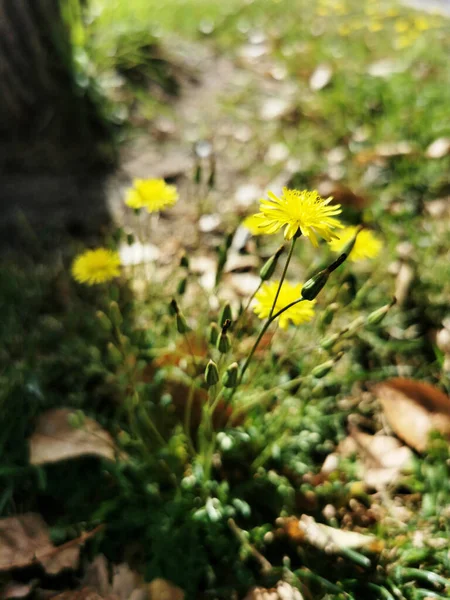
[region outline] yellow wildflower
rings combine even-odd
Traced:
[[[120,274],[120,257],[117,252],[103,248],[98,248],[94,250],[89,250],[76,257],[72,266],[72,275],[76,281],[90,285],[106,282],[116,277]]]
[[[162,179],[135,179],[132,186],[128,191],[125,200],[126,205],[134,209],[145,208],[150,213],[159,211],[166,207],[171,206],[177,202],[178,198],[178,194],[175,186],[169,185]]]
[[[382,243],[378,237],[371,231],[363,228],[358,234],[353,248],[349,256],[349,260],[355,262],[369,258],[375,258],[380,252],[382,247]],[[342,230],[338,235],[338,239],[334,239],[329,242],[329,245],[332,251],[339,253],[343,251],[346,246],[354,237],[358,228],[355,226],[349,226]]]
[[[247,216],[242,223],[242,226],[249,230],[252,235],[256,236],[265,233],[260,227],[261,223],[261,219],[258,215],[254,215]]]
[[[314,312],[313,308],[316,301],[302,301],[282,313],[278,318],[279,324],[282,329],[287,329],[290,320],[295,326],[309,321],[314,317]],[[254,312],[260,319],[264,319],[269,316],[279,285],[279,281],[273,281],[271,282],[265,282],[255,296],[256,304],[254,308]],[[291,303],[301,298],[301,291],[304,284],[293,285],[284,280],[273,313],[275,314]]]
[[[291,190],[284,187],[280,198],[270,191],[268,193],[269,199],[260,199],[260,212],[253,216],[261,221],[259,227],[263,233],[270,234],[276,233],[285,226],[284,235],[285,239],[290,240],[299,233],[309,238],[314,246],[318,245],[317,235],[328,241],[332,239],[337,235],[331,230],[344,227],[334,216],[341,213],[340,205],[328,206],[333,198],[323,199],[316,191],[298,190]]]

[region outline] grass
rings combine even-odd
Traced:
[[[449,391],[442,355],[429,334],[447,317],[450,288],[448,225],[430,211],[430,202],[448,196],[450,155],[427,159],[426,147],[437,138],[450,135],[447,114],[449,102],[448,21],[389,4],[270,1],[220,3],[191,0],[161,4],[137,1],[100,3],[90,3],[91,19],[73,44],[83,48],[100,82],[119,74],[126,79],[126,95],[108,99],[113,112],[146,100],[147,90],[170,89],[170,47],[178,37],[203,44],[239,63],[251,33],[263,31],[269,67],[278,66],[295,88],[290,115],[266,123],[260,116],[259,74],[250,77],[238,94],[220,97],[220,110],[237,126],[245,122],[253,132],[242,161],[242,144],[232,139],[224,152],[241,159],[234,167],[237,179],[269,183],[285,166],[258,159],[272,143],[281,143],[302,166],[290,174],[291,186],[313,188],[332,174],[335,191],[347,185],[364,199],[362,207],[347,191],[342,193],[346,221],[368,223],[385,242],[380,256],[372,262],[345,264],[333,276],[319,298],[314,324],[276,333],[270,347],[257,354],[244,387],[232,401],[242,409],[242,420],[213,432],[200,430],[200,440],[215,440],[213,458],[207,445],[198,453],[197,431],[184,428],[186,404],[192,380],[196,381],[191,423],[199,423],[205,392],[200,383],[207,358],[216,351],[200,343],[193,361],[185,338],[177,332],[167,307],[180,279],[188,272],[174,264],[166,281],[141,279],[139,268],[130,273],[141,282],[141,295],[133,296],[125,284],[90,290],[75,284],[68,273],[75,246],[43,264],[3,262],[0,274],[1,333],[0,506],[2,516],[40,510],[61,542],[101,522],[108,528],[87,547],[87,557],[103,551],[111,561],[127,559],[150,580],[161,575],[181,586],[189,597],[230,598],[234,589],[243,597],[251,584],[274,585],[281,577],[305,587],[316,598],[402,598],[447,597],[450,567],[445,542],[448,538],[449,444],[436,436],[426,454],[415,456],[413,470],[392,493],[372,494],[360,482],[354,457],[343,460],[339,472],[323,480],[318,474],[325,458],[347,434],[347,417],[356,413],[372,432],[379,429],[380,411],[376,403],[359,401],[367,383],[400,374],[432,382]],[[60,405],[82,410],[111,432],[130,460],[112,464],[90,457],[36,468],[28,464],[27,443],[37,414]],[[330,556],[295,539],[279,520],[305,513],[329,525],[375,534],[381,545],[377,551]],[[197,335],[207,340],[209,324],[218,315],[200,291],[195,276],[189,273],[188,292],[178,300]],[[405,299],[379,325],[367,328],[367,315],[392,298],[401,262],[410,265],[414,278]],[[323,244],[318,252],[305,243],[298,245],[290,278],[304,280],[335,258]],[[234,357],[243,362],[260,326],[253,317],[244,322]],[[344,335],[331,351],[322,350],[318,341],[339,332],[360,317],[365,324],[350,337]],[[109,315],[111,301],[118,301],[123,321],[111,333],[100,326],[97,310]],[[333,75],[327,87],[312,91],[308,82],[318,64],[330,65]],[[335,356],[339,350],[343,355],[324,378],[311,377],[311,369]],[[257,256],[268,257],[281,240],[254,238]],[[374,77],[373,64],[392,59],[400,72]],[[323,324],[322,316],[333,301],[340,306],[331,323]],[[379,147],[406,141],[412,149],[404,154]],[[151,121],[164,97],[156,93],[147,113]],[[300,376],[305,379],[291,391],[273,390]],[[262,569],[258,553],[271,563],[271,570]],[[420,547],[417,531],[432,543]],[[110,235],[105,243],[114,247],[118,236]],[[337,510],[331,518],[325,516],[329,504]],[[155,425],[166,442],[161,444],[154,432]],[[232,214],[230,225],[237,225],[239,216]]]

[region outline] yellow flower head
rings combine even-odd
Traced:
[[[134,209],[146,208],[149,213],[160,211],[164,208],[175,204],[178,199],[178,194],[175,186],[169,185],[162,179],[135,179],[132,186],[128,191],[125,200],[126,205]]]
[[[242,223],[242,226],[249,230],[252,235],[256,236],[265,233],[260,227],[261,222],[258,215],[251,215],[246,217]]]
[[[120,258],[117,252],[103,248],[99,248],[94,250],[89,250],[76,257],[72,266],[72,275],[76,281],[90,285],[106,282],[116,277],[120,274]]]
[[[284,236],[287,240],[291,239],[299,232],[309,238],[314,246],[318,245],[317,235],[328,241],[332,239],[337,235],[331,230],[344,227],[334,216],[341,213],[340,205],[328,206],[333,197],[323,199],[316,191],[298,190],[291,190],[285,187],[280,198],[273,193],[268,191],[269,200],[263,198],[260,202],[260,213],[254,216],[259,220],[259,228],[263,233],[272,234],[277,232],[285,225]]]
[[[279,324],[282,329],[287,329],[290,320],[295,326],[309,321],[314,317],[314,312],[313,308],[316,301],[303,301],[288,309],[279,316]],[[254,308],[254,312],[259,318],[263,319],[269,316],[279,285],[279,281],[273,281],[271,282],[265,282],[255,296],[256,304]],[[284,280],[273,313],[275,314],[291,303],[301,298],[301,294],[302,284],[293,285]]]
[[[371,231],[363,228],[358,234],[356,238],[355,244],[349,256],[349,260],[355,262],[369,258],[375,258],[380,252],[382,247],[382,243],[378,237]],[[343,229],[338,235],[339,235],[338,239],[334,239],[329,242],[329,245],[332,251],[340,253],[345,247],[354,237],[358,228],[355,226],[350,226]]]

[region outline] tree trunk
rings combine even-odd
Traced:
[[[82,89],[76,85],[72,65],[72,52],[69,27],[63,22],[60,0],[0,0],[0,172],[44,170],[53,171],[85,169],[103,159],[99,148],[104,148],[108,135],[107,129],[89,95],[89,87]]]

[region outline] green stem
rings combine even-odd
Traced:
[[[143,419],[143,420],[147,426],[153,433],[161,445],[163,446],[167,445],[165,440],[160,433],[145,409],[142,406],[140,412]]]
[[[288,256],[285,263],[278,287],[271,309],[269,316],[269,321],[272,316],[275,309],[278,298],[284,281],[287,271],[289,265],[293,254],[293,252],[297,238],[297,236],[293,236]]]
[[[195,393],[195,388],[194,383],[192,383],[189,390],[189,393],[186,405],[185,413],[184,418],[185,416],[184,425],[185,429],[185,433],[187,440],[188,446],[192,454],[195,455],[195,450],[190,431],[191,425],[192,406]]]

